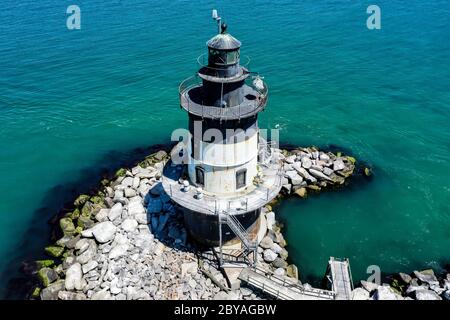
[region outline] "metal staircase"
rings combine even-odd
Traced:
[[[249,264],[253,266],[256,262],[257,258],[257,249],[258,245],[256,241],[252,240],[246,229],[242,225],[237,218],[233,215],[228,214],[227,212],[219,213],[219,222],[220,244],[220,265],[222,266],[226,263],[227,265],[232,266],[238,262],[239,266],[243,263]],[[229,255],[224,255],[222,244],[223,246],[222,237],[222,225],[226,224],[231,230],[241,241],[244,249],[240,251],[238,255],[233,255],[234,259],[229,259]],[[247,256],[251,253],[253,254],[253,259],[249,260]]]

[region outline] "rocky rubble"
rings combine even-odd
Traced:
[[[182,222],[182,216],[170,199],[163,191],[160,180],[167,153],[159,152],[130,170],[119,170],[112,181],[103,181],[103,187],[95,196],[81,195],[74,202],[74,210],[66,214],[59,222],[62,236],[56,243],[45,248],[46,253],[55,259],[36,261],[35,265],[40,285],[32,292],[32,298],[39,298],[45,300],[86,300],[193,299],[258,299],[256,295],[248,290],[232,292],[227,289],[227,282],[223,274],[212,264],[202,261],[201,266],[195,253],[197,249],[193,243],[189,243],[187,233]],[[275,250],[273,262],[277,261],[281,248],[277,243],[285,243],[280,233],[273,233],[274,242],[267,250]],[[274,213],[270,211],[269,215],[275,224]],[[283,256],[287,258],[287,251]]]
[[[447,274],[445,278],[439,280],[432,269],[428,269],[421,271],[415,271],[410,275],[404,273],[400,273],[394,276],[390,284],[385,283],[381,285],[371,282],[361,281],[361,287],[355,288],[353,291],[353,299],[356,300],[450,300],[450,274]]]
[[[282,150],[281,157],[283,164],[284,177],[282,183],[282,192],[287,195],[294,194],[302,198],[307,197],[308,192],[317,192],[324,188],[334,186],[343,185],[346,179],[354,173],[356,160],[350,156],[344,156],[340,153],[335,154],[331,152],[323,152],[314,147],[307,148],[298,148],[290,151]],[[365,167],[364,173],[370,176],[370,169]]]
[[[104,187],[97,195],[91,196],[83,195],[74,200],[75,209],[60,220],[60,226],[63,236],[53,245],[47,247],[46,252],[61,263],[52,268],[45,266],[39,270],[42,289],[34,289],[33,296],[46,300],[80,300],[87,299],[98,300],[110,299],[119,300],[150,299],[212,299],[221,289],[200,271],[194,249],[187,241],[187,233],[183,226],[180,214],[162,190],[160,183],[161,172],[168,155],[164,152],[159,152],[130,170],[119,169],[114,180],[110,182],[104,182]],[[210,270],[218,282],[226,285],[225,279],[218,271]],[[54,265],[54,260],[45,260],[47,264]]]
[[[74,202],[74,208],[58,221],[62,237],[44,250],[52,259],[35,261],[26,268],[33,271],[39,283],[31,294],[32,299],[53,300],[86,300],[195,299],[255,299],[266,298],[244,286],[230,292],[224,275],[214,264],[198,259],[196,245],[190,242],[180,212],[163,190],[160,179],[163,167],[168,157],[167,152],[161,151],[147,157],[132,169],[119,169],[112,180],[102,180],[102,186],[96,194],[80,195]],[[282,150],[284,169],[283,193],[306,197],[309,192],[316,192],[326,187],[343,184],[355,169],[355,158],[319,151],[314,148],[300,148],[290,151]],[[354,290],[353,299],[448,299],[450,295],[450,278],[439,282],[431,272],[416,272],[411,276],[401,273],[397,284],[380,286],[362,282],[362,287]],[[271,207],[267,205],[262,210],[267,223],[267,231],[258,248],[259,266],[281,277],[300,278],[297,266],[288,263],[287,245]]]

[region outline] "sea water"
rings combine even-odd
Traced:
[[[389,273],[431,267],[442,270],[450,260],[450,1],[375,1],[266,1],[121,1],[77,0],[70,2],[81,8],[81,30],[68,30],[66,24],[68,3],[54,0],[22,1],[3,0],[0,13],[0,264],[2,293],[20,290],[13,281],[23,260],[43,258],[43,248],[49,241],[48,220],[78,193],[89,191],[99,179],[103,170],[118,166],[136,153],[136,149],[170,141],[171,130],[187,126],[187,116],[178,106],[178,84],[185,78],[194,74],[197,68],[196,58],[206,51],[205,43],[218,30],[210,16],[214,7],[229,25],[229,32],[243,42],[242,54],[251,56],[250,70],[260,72],[270,89],[269,107],[259,117],[260,127],[279,128],[281,142],[304,146],[338,146],[373,167],[374,177],[370,183],[352,186],[347,190],[326,193],[303,200],[291,198],[274,209],[284,224],[291,260],[299,266],[301,279],[313,282],[323,276],[329,256],[350,257],[354,281],[367,278],[367,266],[378,265],[382,272]],[[366,7],[375,3],[381,8],[381,30],[368,30]]]

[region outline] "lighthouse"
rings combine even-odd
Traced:
[[[258,126],[258,114],[265,109],[268,99],[268,88],[261,75],[250,71],[248,66],[249,58],[241,56],[241,42],[232,36],[215,11],[212,16],[218,23],[218,33],[206,43],[207,52],[198,58],[199,68],[196,74],[182,82],[179,87],[180,106],[187,113],[188,127],[187,137],[172,150],[171,159],[165,166],[162,179],[165,192],[183,210],[185,226],[196,241],[211,247],[219,247],[221,252],[227,245],[240,244],[244,253],[253,253],[252,262],[255,258],[259,231],[264,222],[261,213],[261,208],[276,197],[281,188],[280,164],[274,147],[264,139]]]

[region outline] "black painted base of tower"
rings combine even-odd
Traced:
[[[219,215],[205,214],[197,212],[185,208],[183,209],[185,226],[193,239],[200,244],[211,247],[215,247],[220,245],[219,222]],[[251,237],[256,239],[259,230],[261,209],[234,215],[251,236]],[[227,225],[222,225],[222,239],[223,245],[231,245],[239,242],[240,241],[233,232]]]

